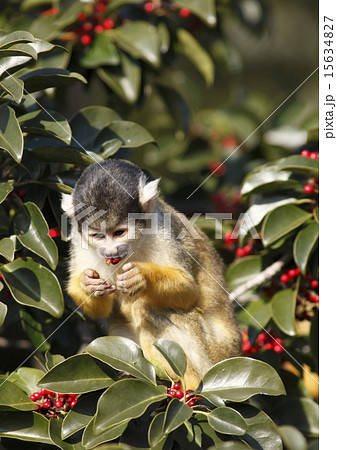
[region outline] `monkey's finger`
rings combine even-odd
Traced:
[[[134,267],[121,274],[119,274],[117,275],[117,279],[120,281],[128,279],[137,275],[138,271],[136,267]]]
[[[102,291],[97,290],[96,289],[94,293],[95,295],[96,296],[100,296],[109,295],[115,292],[116,289],[114,288],[108,288],[110,289],[106,289]]]
[[[83,281],[83,282],[85,286],[89,286],[91,285],[95,286],[106,285],[104,286],[111,285],[103,279],[97,278],[99,279],[93,278],[87,278],[85,277]]]
[[[122,268],[122,269],[124,272],[127,271],[131,270],[132,268],[136,267],[136,264],[132,262],[130,262],[125,264],[124,264]]]
[[[98,273],[98,272],[92,269],[88,269],[84,271],[84,273],[87,277],[92,278],[100,278],[99,274]]]

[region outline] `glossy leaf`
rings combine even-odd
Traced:
[[[23,138],[21,130],[13,109],[10,107],[5,105],[0,107],[0,149],[6,150],[12,157],[15,161],[19,163],[21,161],[23,149]]]
[[[47,146],[34,149],[32,152],[37,159],[41,162],[54,162],[67,163],[76,165],[87,166],[95,162],[95,160],[87,153],[82,152],[77,149],[68,147],[69,148]]]
[[[115,45],[111,41],[110,37],[106,33],[97,33],[90,47],[83,57],[79,60],[82,66],[88,68],[96,68],[104,65],[107,66],[111,65],[115,66],[119,64],[120,60],[119,54]]]
[[[0,47],[0,58],[18,56],[27,56],[36,60],[37,58],[37,54],[34,48],[28,44],[20,43],[15,43],[15,44],[8,46],[4,47]]]
[[[7,305],[1,302],[0,303],[0,327],[2,326],[5,320],[7,313]]]
[[[163,425],[163,433],[168,434],[175,430],[192,416],[193,410],[186,404],[180,401],[176,398],[173,398],[170,402],[166,410]]]
[[[42,443],[47,444],[52,444],[48,431],[49,420],[40,414],[35,412],[11,412],[0,416],[0,436],[4,437],[13,438],[25,441]]]
[[[48,371],[49,371],[55,366],[65,360],[65,359],[62,355],[56,354],[51,354],[48,350],[45,354],[45,365]]]
[[[179,28],[177,31],[177,37],[180,45],[179,49],[194,65],[197,68],[204,78],[207,85],[209,86],[213,83],[214,79],[214,65],[212,60],[209,55],[200,45],[198,41],[194,38],[192,34],[187,31],[183,28]]]
[[[36,405],[32,402],[27,394],[13,383],[12,383],[10,378],[4,375],[0,375],[0,405],[10,407],[22,411],[31,411],[36,409]]]
[[[80,436],[76,436],[74,439],[70,438],[69,441],[71,442],[67,442],[61,439],[61,434],[62,420],[49,420],[49,435],[53,443],[59,448],[63,450],[84,450],[83,446],[80,439]]]
[[[215,0],[178,0],[174,2],[180,6],[187,8],[193,12],[193,13],[210,26],[215,26],[216,22],[216,7]]]
[[[37,320],[28,311],[24,309],[20,309],[20,314],[21,324],[23,329],[36,349],[40,351],[44,352],[50,349],[50,345],[46,338],[45,333],[44,335],[42,324]]]
[[[17,213],[14,219],[14,227],[15,233],[20,243],[30,250],[38,255],[46,261],[52,269],[55,269],[58,263],[58,250],[56,245],[52,238],[48,235],[49,229],[48,225],[42,213],[35,203],[27,202],[23,206]]]
[[[226,279],[230,290],[234,290],[235,288],[240,286],[250,280],[256,277],[263,269],[263,265],[261,256],[250,256],[236,261],[229,266],[226,275]]]
[[[93,448],[102,443],[115,440],[124,432],[128,425],[129,419],[116,425],[108,428],[102,432],[99,433],[99,435],[96,434],[94,428],[94,417],[89,423],[85,429],[83,434],[82,441],[85,448],[89,449]]]
[[[294,188],[300,184],[298,181],[290,179],[293,174],[289,171],[279,171],[278,168],[273,165],[268,165],[266,164],[251,172],[244,178],[241,190],[241,195],[250,195],[260,193],[272,192],[272,191],[276,192],[283,188],[290,189]]]
[[[283,383],[274,368],[261,361],[243,357],[234,357],[216,364],[205,374],[198,388],[202,396],[207,397],[208,394],[216,395],[224,399],[234,401],[244,401],[256,394],[277,395],[281,395],[285,394]]]
[[[12,239],[6,237],[0,240],[0,255],[4,256],[7,260],[11,261],[14,259],[15,245]]]
[[[308,450],[307,443],[305,438],[301,432],[296,428],[292,426],[288,425],[283,425],[278,428],[278,430],[281,436],[282,440],[288,450]]]
[[[316,207],[313,212],[313,215],[316,222],[319,223],[319,207]]]
[[[271,305],[272,317],[274,321],[281,331],[290,336],[296,336],[296,329],[295,314],[297,291],[290,289],[284,289],[279,291],[275,294],[271,300]]]
[[[21,116],[18,120],[23,131],[29,133],[30,135],[49,136],[60,140],[70,145],[71,140],[71,129],[66,119],[59,113],[49,110],[36,110]]]
[[[143,60],[158,69],[160,65],[160,43],[156,28],[149,23],[141,21],[132,21],[127,24],[114,30],[112,37],[117,44],[119,46],[128,53],[130,53],[134,58],[138,58]]]
[[[134,104],[138,99],[141,87],[142,75],[141,65],[138,60],[133,59],[126,53],[121,51],[120,56],[121,66],[114,68],[107,68],[101,67],[97,69],[97,74],[104,83],[118,95],[121,99],[130,104]]]
[[[154,344],[154,345],[164,357],[167,361],[171,367],[174,372],[181,378],[184,376],[187,366],[187,360],[186,355],[180,345],[173,341],[169,339],[158,339]]]
[[[101,397],[98,402],[97,408],[97,412],[94,419],[94,434],[98,434],[106,430],[110,427],[114,426],[131,419],[141,416],[151,404],[159,402],[167,397],[167,390],[165,386],[153,386],[141,380],[133,379],[123,379],[112,385]]]
[[[13,76],[10,76],[0,81],[0,89],[1,89],[7,94],[19,105],[23,97],[24,91],[24,84],[22,80],[18,79]]]
[[[284,205],[274,210],[267,215],[263,223],[261,232],[264,245],[268,246],[305,223],[312,215],[295,205]]]
[[[148,430],[148,438],[151,448],[157,446],[165,437],[166,436],[163,430],[164,419],[165,417],[165,412],[160,412],[154,416]]]
[[[86,149],[92,148],[96,137],[103,128],[115,120],[119,120],[120,118],[117,112],[110,108],[103,106],[89,106],[81,109],[80,111],[73,115],[69,122],[72,130],[74,144]]]
[[[300,269],[304,275],[311,255],[313,251],[317,245],[319,234],[319,224],[315,221],[311,221],[308,225],[299,232],[295,239],[293,247],[293,253],[296,264]]]
[[[318,406],[319,405],[309,398],[303,397],[301,398],[287,398],[278,406],[271,411],[271,417],[281,425],[291,425],[297,428],[306,435],[313,436],[317,436],[319,432],[318,419],[319,421]]]
[[[5,182],[1,182],[0,185],[0,203],[1,203],[5,200],[9,193],[13,191],[14,187],[12,182],[11,181],[7,181]]]
[[[0,268],[0,272],[3,276],[6,283],[14,298],[18,303],[43,310],[55,317],[61,317],[64,307],[62,291],[57,278],[50,270],[32,260],[31,258],[19,259],[14,260],[12,263],[5,264]]]
[[[13,43],[26,42],[34,42],[35,40],[34,36],[30,33],[26,31],[15,31],[13,32],[8,34],[0,38],[0,48],[7,48],[5,47],[15,44]]]
[[[142,379],[156,385],[156,379],[155,370],[152,364],[147,361],[144,356],[142,350],[136,343],[129,339],[122,337],[109,336],[96,339],[86,348],[86,352],[105,363],[111,365],[115,370],[124,371],[138,378]]]
[[[29,93],[47,89],[53,87],[59,87],[64,86],[75,81],[81,81],[82,83],[86,83],[85,78],[79,74],[68,71],[64,69],[45,68],[27,72],[27,73],[21,76],[21,80],[24,80],[25,90]]]
[[[301,155],[292,155],[282,159],[277,162],[277,166],[278,170],[289,170],[293,172],[303,174],[309,176],[313,176],[317,177],[319,172],[319,165],[318,161],[310,158],[299,156]]]
[[[139,125],[133,122],[125,121],[113,121],[100,132],[97,137],[94,144],[98,147],[102,146],[106,141],[110,141],[113,139],[119,139],[122,143],[120,148],[133,148],[140,147],[146,144],[156,142],[152,136],[146,129]]]
[[[225,406],[214,409],[207,417],[209,423],[213,429],[220,433],[226,434],[237,435],[242,435],[246,433],[247,429],[247,424],[243,418],[240,413],[233,409]]]
[[[103,365],[104,369],[103,369],[101,364],[97,364],[95,360],[88,355],[84,354],[78,354],[70,357],[52,368],[40,381],[39,386],[59,393],[67,393],[71,392],[76,393],[84,393],[101,389],[109,386],[114,383],[113,379],[109,376],[113,372],[105,369],[107,366]]]
[[[25,367],[21,367],[16,371],[12,373],[10,379],[14,384],[25,392],[28,396],[37,391],[37,384],[44,374],[41,370],[35,368]]]

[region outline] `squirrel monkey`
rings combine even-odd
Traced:
[[[153,343],[160,338],[167,338],[175,341],[185,350],[188,362],[185,380],[189,388],[196,388],[205,372],[214,364],[224,359],[240,354],[241,336],[232,307],[225,290],[224,269],[222,261],[203,233],[183,216],[158,197],[158,179],[148,182],[143,171],[132,163],[122,160],[107,160],[101,163],[91,165],[84,170],[71,195],[63,194],[62,208],[72,220],[71,242],[70,275],[67,288],[69,294],[87,315],[93,318],[109,318],[109,334],[129,337],[140,344],[146,357],[160,360],[169,374],[174,378],[174,374]]]

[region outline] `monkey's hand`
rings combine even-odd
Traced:
[[[116,291],[116,287],[112,285],[105,280],[100,278],[98,272],[92,269],[88,269],[84,271],[82,282],[83,287],[86,292],[95,296],[102,296],[111,294]]]
[[[128,295],[132,296],[140,292],[145,289],[147,285],[145,277],[143,273],[140,269],[136,263],[131,262],[123,265],[122,269],[124,273],[117,275],[117,281],[116,286],[118,290],[128,294]]]

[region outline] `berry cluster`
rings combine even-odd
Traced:
[[[280,278],[280,281],[283,283],[287,283],[294,279],[296,279],[300,274],[300,270],[297,266],[296,268],[290,269],[285,273],[282,274]]]
[[[197,397],[194,392],[193,390],[187,390],[185,394],[184,393],[181,389],[180,383],[175,382],[171,388],[168,388],[168,396],[173,398],[184,399],[185,403],[189,406],[192,407],[196,404],[198,400],[201,400],[201,398]]]
[[[30,394],[30,399],[36,403],[38,407],[38,412],[48,417],[58,418],[59,416],[64,414],[76,405],[78,398],[76,394],[58,394],[54,392],[50,391],[46,389],[41,389],[40,392],[34,392],[31,396]]]
[[[154,13],[158,10],[161,14],[162,13],[164,9],[164,5],[160,3],[157,5],[154,3],[150,1],[146,1],[143,6],[144,11],[149,14]],[[187,8],[181,8],[179,11],[179,16],[183,18],[187,18],[191,16],[191,11]],[[175,5],[167,4],[166,7],[173,10],[177,8],[176,7]]]
[[[258,335],[254,346],[252,346],[248,338],[248,334],[245,330],[243,333],[242,346],[242,353],[248,356],[261,350],[272,350],[278,353],[280,353],[284,350],[282,338],[277,338],[275,334],[271,332],[269,333],[263,332]]]
[[[319,154],[316,152],[311,152],[308,150],[303,150],[300,154],[301,156],[312,159],[317,160],[319,159]]]
[[[254,241],[253,239],[249,239],[248,243],[244,246],[235,248],[238,241],[238,238],[230,231],[226,231],[224,237],[224,242],[227,249],[227,250],[234,251],[235,249],[235,253],[238,258],[240,258],[253,254],[253,247]]]

